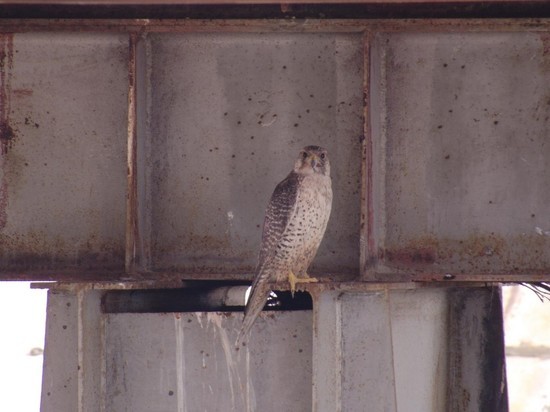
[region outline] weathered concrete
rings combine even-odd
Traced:
[[[192,411],[270,411],[291,410],[325,412],[368,410],[395,412],[483,411],[500,412],[507,410],[507,404],[500,294],[498,289],[486,288],[449,289],[431,288],[412,290],[383,289],[367,292],[322,291],[315,295],[313,311],[264,312],[254,326],[248,344],[236,350],[234,344],[242,319],[241,312],[101,313],[101,295],[108,292],[81,288],[74,291],[51,291],[49,300],[42,412],[56,412],[72,404],[71,410],[138,411],[163,410]]]
[[[376,255],[380,261],[378,271],[423,271],[431,273],[506,273],[547,272],[550,267],[550,232],[547,216],[550,193],[547,189],[550,178],[548,137],[550,128],[548,33],[510,33],[402,33],[380,34],[375,37],[371,63],[373,92],[371,96],[374,157]]]
[[[123,270],[124,264],[126,169],[127,66],[127,36],[90,33],[21,33],[11,35],[4,43],[0,40],[1,103],[2,119],[14,132],[9,141],[0,137],[2,152],[0,156],[0,269],[3,273],[61,269],[88,270]]]

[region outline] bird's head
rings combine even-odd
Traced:
[[[311,174],[318,173],[326,176],[330,176],[330,165],[327,150],[318,146],[305,146],[300,152],[294,166],[294,172],[301,174]]]

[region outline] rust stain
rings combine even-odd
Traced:
[[[396,261],[402,264],[433,264],[436,260],[436,251],[431,249],[415,248],[411,248],[407,247],[396,250],[386,250],[385,254],[387,261],[392,262]]]
[[[389,266],[399,269],[430,270],[452,270],[461,273],[498,273],[515,274],[550,270],[550,256],[548,252],[550,244],[550,238],[545,236],[524,234],[506,237],[491,233],[472,235],[463,239],[437,238],[431,235],[421,237],[404,242],[400,245],[389,245],[378,250],[378,258]]]
[[[542,43],[542,68],[543,72],[550,72],[550,33],[541,33],[540,35],[540,39]]]
[[[395,263],[407,265],[428,264],[432,264],[437,261],[438,242],[435,237],[425,236],[407,243],[404,247],[380,249],[378,253],[379,260],[384,260],[390,263]]]
[[[137,130],[136,121],[137,115],[136,96],[136,61],[137,35],[131,33],[129,44],[128,73],[129,80],[128,97],[128,106],[127,143],[128,147],[127,160],[127,177],[128,189],[126,206],[127,210],[126,226],[125,265],[126,272],[133,273],[137,271],[137,250],[139,247],[139,233],[137,205],[137,177],[136,173],[137,153]]]
[[[31,89],[13,89],[12,92],[13,96],[21,97],[25,97],[32,96],[33,94],[33,90]]]
[[[0,184],[0,231],[6,226],[7,222],[7,211],[8,189],[7,180],[5,176]]]
[[[4,235],[0,233],[0,268],[4,271],[14,271],[23,272],[31,270],[75,269],[86,270],[122,270],[124,263],[124,249],[122,243],[112,240],[100,241],[93,234],[83,241],[64,239],[59,236],[46,234],[40,231],[34,231],[21,235]],[[80,246],[75,246],[78,242]]]
[[[0,154],[5,156],[11,146],[15,137],[15,133],[9,123],[9,118],[11,106],[11,79],[13,68],[13,58],[14,54],[13,39],[13,34],[0,34]]]
[[[0,170],[5,169],[5,161],[3,158],[7,153],[12,143],[15,136],[14,132],[9,123],[11,84],[11,76],[13,65],[13,34],[0,34]],[[5,172],[0,183],[0,231],[6,226],[8,218],[7,215],[8,193],[8,182]]]
[[[5,155],[7,154],[9,149],[11,148],[12,142],[15,136],[14,132],[10,125],[4,120],[0,120],[0,154]]]
[[[371,115],[370,111],[369,98],[371,93],[370,86],[370,70],[365,69],[363,77],[363,128],[364,134],[360,139],[362,156],[361,157],[361,208],[360,229],[361,241],[366,241],[366,254],[361,252],[360,267],[360,273],[367,273],[367,268],[370,262],[375,260],[376,252],[376,248],[374,232],[374,227],[375,213],[373,199],[374,188],[373,167],[374,151],[372,134],[370,120]],[[371,52],[370,48],[372,43],[371,34],[365,31],[364,40],[364,48],[363,53],[365,61],[365,67],[369,66],[369,61]],[[359,245],[363,249],[364,245]]]

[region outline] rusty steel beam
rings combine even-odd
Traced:
[[[248,288],[248,283],[239,280],[191,279],[160,279],[151,280],[112,281],[99,279],[87,281],[35,281],[30,286],[35,289],[78,290],[88,289],[105,290],[125,290],[158,289],[187,288],[195,289],[200,288],[240,287]],[[300,290],[307,292],[315,298],[327,291],[332,291],[340,293],[353,292],[374,292],[394,290],[413,290],[435,288],[469,288],[490,287],[500,285],[504,282],[493,282],[481,281],[465,281],[445,282],[441,281],[431,282],[414,282],[410,281],[388,282],[376,282],[352,281],[346,282],[330,282],[326,281],[301,285]],[[274,290],[286,290],[284,285],[274,286]]]
[[[370,31],[387,33],[394,32],[428,32],[432,33],[481,32],[542,32],[550,30],[550,18],[502,19],[409,19],[405,20],[393,19],[332,19],[328,20],[318,19],[247,19],[217,20],[193,19],[58,19],[0,19],[0,33],[20,33],[41,31],[50,32],[99,32],[132,33],[196,32],[200,33],[213,32],[278,32],[345,33]]]
[[[215,280],[252,281],[252,274],[236,273],[191,273],[169,272],[154,272],[127,274],[102,271],[93,271],[66,270],[56,271],[49,270],[45,271],[34,271],[23,273],[1,273],[0,281],[30,281],[47,282],[51,281],[70,282],[150,282],[159,283],[168,282],[179,283],[194,280]],[[550,273],[500,274],[485,274],[481,273],[465,274],[438,273],[382,274],[375,274],[372,279],[357,281],[352,281],[354,274],[344,275],[350,280],[331,280],[331,278],[342,278],[342,274],[320,273],[312,273],[312,275],[328,280],[312,285],[303,285],[307,290],[313,289],[320,285],[335,287],[354,287],[361,285],[368,287],[376,285],[409,284],[436,284],[487,283],[550,282]]]
[[[361,276],[365,276],[368,270],[368,265],[376,255],[375,241],[374,236],[373,188],[373,146],[371,126],[370,89],[371,56],[370,53],[372,42],[372,32],[366,31],[364,35],[364,61],[363,96],[364,118],[364,133],[361,143],[361,196],[360,233],[360,272]]]
[[[0,4],[0,16],[10,18],[106,18],[197,19],[217,19],[260,18],[264,19],[307,18],[364,18],[368,19],[379,18],[491,18],[550,17],[550,4],[542,0],[489,0],[483,1],[461,0],[454,1],[444,0],[418,1],[414,0],[351,0],[344,3],[322,0],[311,0],[279,2],[274,0],[239,0],[235,2],[226,0],[165,0],[159,3],[148,0],[117,0],[113,1],[95,0],[81,2],[71,1],[36,1],[31,3],[13,0],[8,4]]]
[[[416,282],[438,282],[449,283],[472,282],[493,282],[497,283],[538,282],[550,282],[550,273],[534,273],[516,274],[512,273],[508,274],[504,273],[496,274],[477,273],[467,274],[441,273],[424,273],[420,274],[411,274],[410,277],[411,281]]]
[[[90,273],[83,270],[39,271],[24,273],[3,273],[0,278],[8,280],[113,281],[156,280],[160,281],[190,279],[250,279],[250,275],[241,273],[210,274],[206,273],[151,272],[137,273],[136,268],[136,253],[139,236],[137,221],[137,177],[136,173],[137,153],[136,124],[136,47],[138,31],[157,32],[163,31],[170,32],[220,31],[225,32],[285,31],[298,32],[365,32],[365,56],[370,53],[370,33],[376,31],[386,32],[393,31],[465,31],[549,31],[550,20],[544,20],[452,21],[375,21],[353,20],[327,21],[323,20],[288,22],[278,20],[270,21],[166,21],[133,20],[119,21],[114,20],[40,21],[24,21],[21,27],[17,26],[17,21],[0,20],[0,32],[21,32],[45,29],[49,30],[129,32],[130,42],[128,100],[128,151],[127,155],[128,179],[125,273]],[[550,280],[550,274],[538,273],[525,274],[509,273],[492,274],[418,273],[379,274],[374,271],[372,278],[364,279],[370,282],[380,284],[403,282],[435,283],[464,282],[537,282]],[[375,251],[372,231],[373,223],[372,198],[372,142],[368,121],[370,108],[365,105],[365,138],[362,143],[362,164],[361,177],[363,184],[361,196],[362,209],[369,212],[361,217],[360,237],[361,241],[360,273],[364,275],[370,257]],[[366,56],[364,90],[366,96],[370,96],[370,60]],[[357,285],[347,282],[335,282],[330,285]],[[351,279],[358,274],[350,274]]]
[[[144,0],[43,0],[11,0],[10,4],[18,4],[49,5],[53,4],[66,5],[111,5],[115,4],[126,5],[156,5],[160,4],[173,5],[223,5],[252,4],[256,5],[263,4],[289,5],[296,4],[334,4],[339,2],[332,0],[286,0],[282,2],[279,0],[164,0],[160,1]],[[523,0],[485,0],[481,1],[477,0],[346,0],[346,4],[397,4],[401,5],[412,4],[444,4],[448,3],[453,4],[482,4],[501,3],[520,4],[526,2]],[[532,3],[543,3],[547,0],[531,0]]]
[[[127,273],[135,273],[136,269],[136,256],[138,237],[138,224],[137,220],[138,210],[137,187],[137,129],[136,125],[137,119],[136,66],[137,34],[133,33],[129,36],[128,89],[128,136],[127,171],[127,201],[126,232],[125,268]]]

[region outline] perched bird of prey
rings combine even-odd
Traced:
[[[330,173],[330,163],[326,149],[318,146],[307,146],[301,150],[292,170],[288,176],[276,186],[266,210],[258,265],[245,311],[244,321],[237,340],[237,346],[242,338],[247,335],[253,323],[265,305],[273,283],[289,281],[292,295],[296,288],[296,283],[318,281],[309,277],[306,272],[316,253],[325,232],[332,205],[332,191]]]

